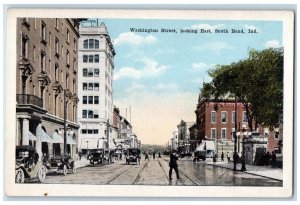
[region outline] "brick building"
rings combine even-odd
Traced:
[[[207,100],[203,99],[200,94],[197,107],[195,111],[196,115],[196,120],[197,138],[201,140],[201,141],[205,139],[215,141],[215,150],[219,157],[223,151],[226,157],[227,152],[233,157],[234,147],[235,116],[235,99],[226,99],[217,101],[213,100]],[[255,149],[260,148],[264,149],[267,151],[271,152],[277,148],[282,140],[282,136],[279,134],[282,133],[282,129],[276,128],[271,131],[267,128],[262,128],[260,125],[256,131],[260,133],[259,138],[255,139],[249,139],[249,143],[254,144]],[[241,157],[243,139],[245,136],[245,140],[251,136],[251,131],[249,128],[245,110],[243,105],[241,102],[237,102],[237,151]]]
[[[47,155],[60,154],[63,152],[63,148],[64,106],[64,93],[66,93],[67,125],[68,130],[67,137],[67,152],[75,157],[76,153],[77,133],[79,126],[76,121],[77,104],[78,100],[77,95],[77,44],[79,36],[79,19],[19,18],[17,21],[17,56],[16,67],[17,73],[16,98],[17,104],[16,108],[17,116],[17,128],[16,145],[31,145],[35,146],[39,154],[46,153]]]

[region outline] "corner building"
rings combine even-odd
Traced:
[[[115,51],[106,27],[104,23],[98,24],[98,21],[88,20],[89,21],[82,22],[79,29],[80,36],[79,43],[79,57],[78,66],[79,70],[78,87],[79,100],[78,115],[78,121],[80,125],[79,136],[79,148],[82,153],[85,154],[91,149],[98,148],[115,148],[112,137],[113,137],[113,90],[112,85],[113,77],[114,61]]]
[[[66,107],[67,129],[67,148],[66,152],[74,158],[76,155],[78,131],[79,126],[76,121],[77,105],[78,101],[77,92],[77,44],[79,36],[79,23],[80,19],[28,18],[17,18],[17,33],[16,86],[16,112],[17,116],[16,123],[17,130],[16,145],[31,145],[35,147],[40,156],[45,155],[49,157],[52,155],[59,155],[63,153],[64,119],[64,98],[67,102]],[[66,98],[63,97],[66,92]]]

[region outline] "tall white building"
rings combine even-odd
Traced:
[[[115,51],[106,27],[104,23],[99,24],[97,20],[89,20],[82,23],[79,29],[80,39],[79,37],[78,52],[78,95],[79,99],[78,112],[78,123],[80,124],[78,145],[81,152],[85,153],[88,149],[99,148],[115,148],[112,138],[113,108],[113,90],[112,86]]]

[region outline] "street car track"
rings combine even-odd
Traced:
[[[136,178],[132,184],[133,185],[135,185],[138,181],[140,178],[143,171],[146,167],[148,165],[149,161],[147,161],[143,167],[139,172]]]
[[[181,175],[183,175],[193,183],[193,185],[197,186],[201,185],[200,184],[196,182],[192,179],[186,174],[182,171],[180,170],[178,170]],[[170,162],[164,158],[163,159],[168,163]]]
[[[120,174],[116,175],[116,176],[109,180],[104,184],[108,185],[109,184],[116,179],[125,173],[130,169],[134,167],[133,163],[132,165],[131,163],[130,167]],[[119,166],[123,166],[125,165],[121,165]]]
[[[158,160],[159,164],[163,171],[167,179],[168,181],[169,179],[168,174],[167,174],[162,165],[160,161],[161,160]]]

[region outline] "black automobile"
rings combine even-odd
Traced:
[[[41,181],[41,183],[45,180],[46,176],[46,169],[42,161],[39,161],[39,156],[34,147],[27,145],[23,146],[16,146],[16,157],[15,178],[15,182],[18,183],[24,183],[25,179],[30,179],[37,178],[40,183]]]
[[[200,161],[201,160],[205,161],[207,156],[205,155],[207,154],[205,150],[200,150],[202,151],[195,151],[194,154],[194,160],[196,161]]]
[[[129,164],[131,162],[133,162],[137,164],[140,164],[140,160],[141,156],[140,157],[141,152],[139,148],[128,148],[126,154],[126,163]]]
[[[92,149],[94,150],[90,150],[89,158],[90,162],[91,165],[94,166],[96,165],[94,164],[102,164],[103,162],[104,149]]]
[[[48,172],[62,172],[65,176],[69,173],[67,172],[76,173],[76,169],[75,162],[69,155],[58,155],[50,158],[50,160],[43,160]]]

